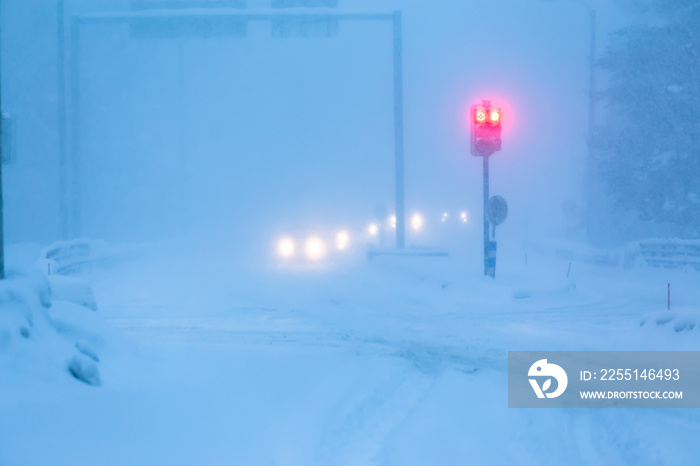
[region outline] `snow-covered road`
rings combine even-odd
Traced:
[[[313,270],[268,269],[262,266],[252,273],[199,254],[194,257],[150,257],[86,276],[93,285],[109,337],[95,343],[101,358],[102,387],[87,387],[71,379],[32,381],[33,387],[14,386],[12,402],[0,402],[0,465],[39,464],[75,465],[390,464],[692,464],[700,454],[700,416],[691,410],[523,410],[507,408],[507,354],[508,350],[698,349],[698,330],[675,332],[671,323],[657,325],[654,317],[664,308],[652,287],[673,277],[683,318],[699,314],[700,305],[691,291],[698,276],[680,271],[606,269],[577,263],[570,278],[555,270],[566,270],[557,258],[532,257],[528,266],[504,263],[498,280],[483,279],[464,265],[469,258],[455,254],[447,258],[391,257],[360,260],[348,266]],[[186,260],[197,274],[182,274],[176,265]]]

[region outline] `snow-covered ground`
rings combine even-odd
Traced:
[[[98,311],[76,304],[79,287],[51,282],[55,290],[50,308],[45,276],[32,275],[5,282],[1,312],[15,321],[0,321],[0,465],[162,465],[555,464],[696,464],[700,454],[700,414],[693,410],[631,409],[508,409],[507,404],[507,351],[514,350],[696,350],[700,348],[700,275],[694,271],[594,266],[502,240],[496,281],[482,277],[480,257],[454,246],[449,257],[364,257],[362,251],[347,261],[302,268],[280,267],[258,251],[172,242],[150,248],[147,254],[80,275],[92,287]],[[70,361],[76,358],[99,371],[99,385],[93,387],[70,376]],[[666,311],[667,282],[672,286],[672,311]],[[23,315],[34,310],[33,324],[25,324]]]

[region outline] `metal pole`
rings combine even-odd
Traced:
[[[2,180],[3,176],[2,169],[3,162],[2,145],[2,127],[1,120],[2,122],[1,85],[0,86],[0,279],[5,279],[5,258],[4,247],[5,243],[4,238],[4,224],[3,191]],[[0,75],[1,73],[1,66],[0,67]],[[1,59],[0,64],[1,65]]]
[[[396,230],[396,247],[402,250],[405,246],[404,173],[403,118],[403,88],[402,65],[402,21],[401,12],[395,11],[393,14],[393,26],[394,78],[394,99],[395,175]]]
[[[484,255],[484,275],[488,276],[488,258],[489,236],[489,223],[486,214],[487,203],[489,196],[489,155],[482,155],[483,163],[483,215],[484,243],[483,247]]]
[[[59,200],[60,222],[60,238],[66,240],[69,236],[68,207],[69,203],[68,196],[68,180],[67,145],[66,123],[67,119],[65,69],[65,51],[64,0],[58,0],[57,7],[57,81],[58,87],[57,91],[58,101],[58,137],[59,145],[58,149],[59,163]]]
[[[70,43],[71,48],[70,89],[71,145],[67,172],[70,176],[69,191],[70,218],[68,236],[70,238],[77,238],[80,233],[80,211],[81,207],[80,202],[80,105],[79,97],[80,74],[80,20],[79,16],[73,16],[71,20]]]
[[[596,27],[596,10],[590,9],[590,40],[589,73],[589,107],[587,152],[586,175],[586,194],[587,198],[586,209],[586,225],[588,240],[590,244],[592,233],[592,226],[594,194],[594,172],[595,166],[593,158],[593,151],[592,146],[595,121],[595,114],[596,86],[595,75],[596,37],[595,33]]]
[[[185,77],[184,54],[184,45],[181,39],[177,45],[178,50],[177,79],[178,106],[177,110],[178,118],[178,147],[179,171],[178,194],[177,218],[175,224],[181,235],[187,231],[188,227],[188,185],[187,181],[188,169],[188,161],[186,144],[186,136],[187,131],[185,118],[186,114],[185,95]]]

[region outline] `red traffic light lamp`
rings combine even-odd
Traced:
[[[502,112],[500,108],[492,107],[490,101],[484,99],[481,104],[476,104],[471,106],[469,116],[471,132],[471,155],[487,157],[501,149]]]

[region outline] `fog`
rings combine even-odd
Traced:
[[[0,0],[3,246],[0,257],[0,310],[0,464],[186,464],[696,464],[700,449],[700,408],[699,340],[700,202],[699,0],[338,0],[337,12],[381,12],[373,20],[285,22],[269,7],[297,0]],[[502,148],[487,158],[472,155],[471,129],[479,119],[469,108],[486,100],[502,110],[502,119],[483,109],[481,130],[491,136],[502,122]],[[508,201],[508,217],[488,234],[483,224],[483,160],[490,162],[490,193]],[[391,216],[397,214],[396,154],[403,147],[406,248],[395,247]],[[263,16],[241,22],[242,9],[232,16],[231,4]],[[401,16],[401,55],[395,47],[397,11]],[[474,147],[495,148],[494,137],[483,137]],[[298,0],[308,6],[335,0]]]
[[[323,225],[364,225],[380,211],[394,212],[394,107],[392,26],[390,21],[340,22],[334,37],[272,37],[270,21],[249,21],[242,34],[200,37],[174,33],[153,37],[131,30],[128,23],[81,21],[78,43],[71,36],[71,15],[130,11],[129,1],[64,1],[65,43],[57,41],[57,2],[30,0],[2,2],[2,104],[14,121],[14,158],[4,169],[5,229],[9,242],[42,242],[82,237],[115,241],[138,241],[215,232],[266,241],[283,229]],[[503,108],[503,149],[491,158],[491,193],[505,196],[511,213],[503,232],[523,238],[564,237],[585,241],[586,173],[590,29],[589,8],[597,9],[596,48],[602,52],[611,31],[634,20],[632,11],[608,2],[498,0],[489,2],[352,1],[340,1],[340,9],[400,10],[403,15],[403,80],[406,214],[416,211],[435,218],[444,211],[467,210],[475,220],[481,215],[481,159],[469,155],[468,106],[487,98]],[[69,170],[63,188],[60,173],[61,144],[65,144]],[[64,51],[65,97],[61,97],[58,56]],[[574,206],[575,219],[565,219],[562,203]],[[248,1],[248,8],[267,8],[267,2]],[[61,98],[67,99],[66,119],[60,113]],[[597,86],[604,87],[606,77],[598,71]],[[604,118],[604,107],[597,105],[597,118]],[[60,207],[67,188],[68,203]]]

